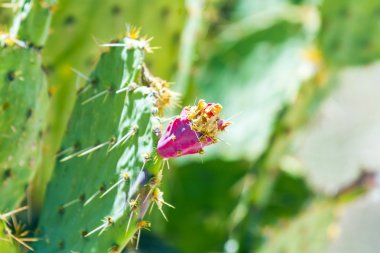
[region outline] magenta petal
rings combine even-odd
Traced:
[[[203,147],[212,143],[212,139],[208,138],[201,143],[199,139],[198,133],[192,130],[190,121],[187,119],[185,114],[181,113],[181,117],[177,118],[170,122],[168,127],[158,142],[157,152],[161,157],[166,158],[171,158],[191,154],[199,153]]]

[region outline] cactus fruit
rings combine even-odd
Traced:
[[[168,127],[158,143],[157,152],[162,158],[172,158],[190,154],[203,153],[203,147],[210,145],[217,142],[217,134],[232,123],[220,119],[220,112],[222,108],[221,105],[212,103],[207,103],[203,100],[200,100],[197,106],[185,107],[178,118],[176,118],[170,122]]]

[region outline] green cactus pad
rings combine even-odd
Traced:
[[[323,1],[322,8],[322,24],[320,36],[320,43],[323,52],[330,64],[341,66],[366,64],[380,58],[380,25],[379,20],[380,1],[366,0],[361,1],[349,0],[337,0],[335,1]]]
[[[11,33],[17,34],[17,38],[28,43],[34,46],[39,47],[43,46],[47,38],[49,30],[52,12],[51,10],[55,4],[56,0],[44,0],[40,1],[34,0],[19,0],[17,3],[20,5],[19,10],[13,21],[13,26],[11,30]]]
[[[55,161],[55,154],[60,147],[68,121],[73,108],[76,97],[75,93],[76,75],[73,69],[78,70],[85,75],[88,75],[95,65],[100,54],[99,45],[119,36],[124,36],[125,30],[125,21],[126,1],[114,0],[101,1],[99,0],[85,0],[81,1],[71,0],[58,1],[53,9],[54,15],[52,16],[51,27],[46,45],[42,50],[43,62],[48,71],[48,80],[49,86],[52,96],[52,100],[48,115],[48,131],[45,131],[43,141],[45,149],[45,154],[44,159],[38,166],[38,173],[32,183],[32,187],[33,213],[38,214],[42,208],[46,182],[50,179]]]
[[[110,52],[103,54],[95,70],[91,75],[90,80],[80,91],[61,150],[66,154],[59,156],[52,179],[48,187],[44,206],[39,226],[41,240],[35,246],[37,252],[105,252],[112,250],[119,252],[126,244],[136,230],[135,216],[127,234],[126,229],[130,214],[128,202],[139,191],[140,181],[145,172],[156,168],[154,161],[148,158],[153,156],[156,139],[153,129],[160,126],[157,118],[153,115],[155,111],[154,100],[150,87],[136,85],[140,80],[141,69],[143,65],[143,52],[140,42],[125,38],[125,44],[131,43],[132,48],[112,48]],[[97,233],[87,236],[92,231],[103,224],[102,220],[111,216],[112,224],[99,237]],[[128,173],[128,181],[118,183],[124,173]],[[104,146],[86,154],[87,148]],[[99,197],[116,184],[118,185],[103,197]],[[131,87],[125,97],[125,91],[118,92],[128,86]],[[123,138],[131,132],[130,138]]]
[[[38,53],[34,49],[14,47],[0,48],[0,51],[0,96],[0,197],[0,212],[14,209],[24,196],[27,183],[30,179],[33,173],[33,169],[38,160],[38,151],[40,147],[40,132],[43,126],[43,120],[46,109],[42,106],[47,104],[47,87],[43,71],[41,68],[41,60]]]
[[[0,246],[1,252],[14,253],[15,253],[19,252],[18,248],[12,241],[6,233],[5,230],[5,222],[0,220]]]

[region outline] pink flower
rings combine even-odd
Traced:
[[[170,158],[199,153],[203,153],[203,147],[210,145],[217,142],[217,134],[232,123],[220,119],[220,113],[222,106],[218,104],[211,103],[207,103],[203,100],[200,100],[197,106],[185,107],[182,111],[179,117],[176,118],[170,122],[166,130],[158,142],[157,153],[164,158]]]

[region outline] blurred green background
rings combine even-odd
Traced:
[[[151,215],[152,231],[143,233],[139,252],[211,252],[308,253],[380,253],[378,232],[380,225],[380,186],[378,178],[380,167],[380,63],[375,63],[380,57],[380,1],[374,0],[264,0],[193,0],[181,1],[165,0],[85,1],[61,0],[52,21],[52,26],[46,46],[42,51],[47,71],[51,65],[56,66],[55,72],[49,76],[49,92],[62,94],[53,98],[51,115],[59,115],[49,119],[56,129],[45,137],[53,147],[61,139],[67,116],[59,101],[74,100],[68,95],[74,91],[75,75],[64,72],[68,65],[88,74],[99,50],[98,44],[103,43],[125,32],[126,23],[141,28],[141,34],[154,38],[150,45],[160,47],[147,56],[147,64],[155,75],[173,82],[173,89],[182,93],[182,105],[193,104],[198,99],[223,104],[224,117],[234,123],[221,137],[220,143],[208,148],[204,155],[172,159],[170,171],[166,172],[163,188],[166,199],[176,209],[165,209],[169,222],[165,221],[156,209]],[[7,28],[13,13],[10,8],[0,8],[0,28]],[[63,77],[67,85],[58,85],[53,81]],[[167,115],[178,114],[178,108],[171,111]],[[46,159],[45,167],[55,161]],[[113,19],[107,19],[111,10]]]

